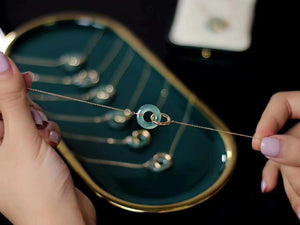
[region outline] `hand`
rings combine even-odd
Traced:
[[[41,108],[28,97],[28,100],[32,117],[35,123],[40,135],[44,138],[47,143],[53,147],[56,147],[59,143],[61,139],[61,132],[58,126],[55,122],[51,121],[48,120],[48,119]],[[31,87],[34,76],[35,75],[31,72],[27,72],[22,74],[23,78],[25,82],[26,88],[30,88]],[[4,135],[4,126],[1,111],[0,113],[0,143],[1,145]]]
[[[268,159],[262,173],[262,181],[261,186],[262,192],[270,192],[276,187],[278,179],[279,173],[281,173],[283,180],[285,191],[294,211],[300,220],[300,123],[297,124],[290,129],[286,133],[281,135],[277,134],[289,119],[300,119],[300,91],[292,91],[290,92],[280,92],[273,95],[264,112],[257,126],[255,134],[252,143],[252,147],[256,150],[260,150]]]
[[[15,64],[2,53],[0,51],[0,110],[1,114],[0,129],[0,212],[10,220],[14,224],[79,224],[96,224],[96,216],[94,207],[88,198],[74,186],[70,172],[64,162],[52,147],[57,145],[60,139],[60,130],[56,124],[48,120],[39,107],[27,98],[26,87],[31,86],[32,78],[30,74],[21,75]]]

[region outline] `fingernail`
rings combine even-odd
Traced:
[[[57,145],[59,144],[60,140],[60,138],[58,134],[56,133],[58,132],[56,132],[52,130],[52,131],[49,132],[49,140],[53,143]]]
[[[43,122],[43,123],[48,122],[48,119],[46,115],[41,111],[37,110],[37,111],[39,114]]]
[[[300,208],[298,207],[297,211],[296,211],[298,219],[300,220]]]
[[[47,136],[49,140],[49,144],[54,147],[58,145],[61,140],[61,136],[55,131],[53,127],[53,123],[48,123],[47,127],[45,128],[45,132],[46,138]]]
[[[7,71],[10,67],[9,61],[6,55],[0,51],[0,73]]]
[[[48,119],[44,113],[32,107],[30,108],[32,116],[38,129],[44,128],[46,127],[48,123]]]
[[[265,137],[267,138],[263,138],[261,144],[261,150],[262,154],[266,155],[267,156],[274,157],[278,155],[280,151],[280,141],[278,139],[269,137]]]
[[[43,125],[43,121],[40,115],[36,109],[32,108],[30,109],[31,111],[31,113],[36,125],[41,126]]]
[[[263,179],[261,182],[261,192],[264,193],[265,193],[265,191],[267,187],[267,185],[265,181]]]
[[[30,77],[31,82],[34,82],[35,76],[33,72],[29,71],[25,72],[24,72],[21,74],[25,77]]]
[[[48,124],[48,119],[45,114],[41,111],[40,110],[36,110],[36,111],[39,115],[39,117],[40,117],[42,121],[42,125],[38,124],[37,123],[37,128],[40,129],[41,129],[45,128]]]

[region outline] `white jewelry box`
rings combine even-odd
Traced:
[[[256,0],[178,0],[176,11],[169,34],[169,41],[177,46],[196,47],[229,51],[238,52],[246,51],[251,44],[251,30],[254,17],[254,11]]]

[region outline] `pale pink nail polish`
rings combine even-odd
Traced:
[[[9,61],[6,55],[0,51],[0,73],[7,71],[10,67]]]
[[[25,77],[30,77],[28,78],[32,81],[30,82],[34,82],[35,78],[35,76],[33,72],[29,71],[25,72],[24,72],[21,74]]]
[[[262,154],[263,154],[270,157],[275,157],[279,154],[280,150],[280,141],[278,139],[270,137],[266,137],[262,139],[261,146],[261,150]]]
[[[298,208],[296,214],[297,212],[297,216],[300,221],[300,208]]]
[[[50,131],[49,134],[49,140],[53,143],[57,145],[59,144],[60,140],[60,138],[58,134],[56,134],[58,133],[54,131]]]
[[[48,119],[46,115],[41,111],[37,110],[37,111],[39,114],[43,122],[48,122]]]
[[[267,186],[266,182],[263,180],[261,182],[261,192],[264,193],[265,193]]]
[[[43,120],[42,118],[36,109],[32,108],[31,109],[31,113],[36,125],[41,126],[43,125]]]

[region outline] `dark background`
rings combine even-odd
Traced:
[[[298,78],[299,74],[298,67],[299,63],[298,59],[299,39],[297,35],[299,19],[297,12],[296,1],[262,0],[257,2],[252,33],[252,44],[248,51],[241,54],[232,54],[214,51],[211,60],[202,60],[198,49],[179,49],[169,43],[167,37],[176,6],[176,0],[88,0],[82,1],[54,0],[50,1],[30,0],[2,0],[0,7],[0,26],[6,32],[10,32],[27,21],[46,14],[72,10],[105,14],[117,20],[125,25],[139,37],[183,82],[221,118],[232,131],[252,135],[262,112],[270,98],[275,92],[299,89]],[[204,225],[213,224],[237,224],[250,223],[263,224],[282,223],[291,225],[298,224],[298,220],[285,194],[281,181],[272,193],[262,194],[260,190],[261,172],[266,160],[260,153],[252,150],[251,145],[251,140],[243,137],[236,137],[238,149],[238,159],[235,171],[227,184],[217,195],[195,207],[182,211],[163,214],[144,214],[129,212],[116,207],[97,197],[92,193],[77,175],[73,173],[74,179],[77,186],[91,198],[97,210],[98,224],[140,223],[195,223]],[[10,224],[7,220],[0,215],[0,224]]]

